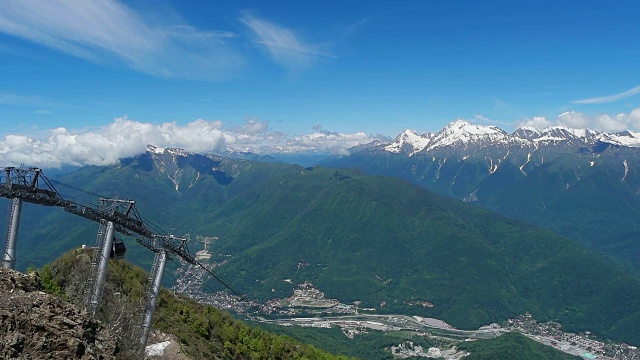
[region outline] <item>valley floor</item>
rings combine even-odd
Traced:
[[[456,329],[440,319],[388,314],[382,315],[368,313],[376,309],[360,308],[356,305],[344,304],[337,299],[326,299],[323,292],[307,282],[298,285],[291,297],[283,299],[273,299],[264,303],[243,299],[225,292],[207,293],[202,292],[202,285],[206,275],[202,269],[188,268],[176,270],[177,283],[173,290],[181,292],[199,302],[246,315],[250,320],[287,327],[294,326],[309,328],[327,329],[337,327],[349,339],[371,331],[392,332],[408,331],[414,336],[438,340],[446,345],[425,350],[406,341],[389,349],[395,357],[442,357],[452,360],[459,359],[466,355],[455,350],[457,345],[464,342],[496,338],[506,333],[515,332],[520,333],[537,342],[583,359],[640,360],[640,350],[633,346],[600,339],[588,332],[578,334],[563,332],[559,323],[555,322],[540,323],[529,313],[507,320],[503,325],[495,323],[473,330],[464,330]],[[423,306],[433,306],[427,302],[419,302]],[[268,319],[272,314],[277,314],[277,319]]]

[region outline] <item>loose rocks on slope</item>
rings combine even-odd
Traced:
[[[89,316],[72,305],[55,296],[42,292],[39,281],[35,276],[25,275],[14,270],[0,269],[0,359],[115,359],[116,343],[100,325]]]

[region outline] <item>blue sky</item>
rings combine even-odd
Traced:
[[[321,1],[220,2],[204,1],[25,1],[0,0],[0,135],[0,154],[36,144],[41,154],[66,141],[77,142],[79,134],[89,136],[83,144],[92,144],[100,134],[120,129],[141,132],[153,125],[157,136],[189,138],[189,128],[214,137],[211,148],[243,143],[241,139],[269,138],[271,146],[284,139],[290,142],[329,140],[363,141],[377,134],[395,136],[407,127],[421,132],[436,131],[457,118],[511,130],[522,124],[545,126],[559,124],[607,131],[640,130],[640,45],[640,26],[634,17],[640,9],[638,1]],[[127,138],[123,140],[141,142],[154,136]],[[162,127],[182,134],[157,134]],[[574,111],[570,122],[559,114]],[[98,141],[117,142],[114,136]]]

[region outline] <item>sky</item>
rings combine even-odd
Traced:
[[[0,0],[0,161],[44,166],[103,164],[144,151],[146,144],[181,147],[195,152],[218,151],[228,148],[266,152],[276,149],[313,150],[344,154],[349,147],[381,138],[394,137],[407,128],[421,133],[436,131],[458,119],[513,131],[520,125],[586,127],[600,131],[640,131],[640,23],[636,18],[640,8],[638,1],[522,1],[518,0],[341,1],[182,1]]]

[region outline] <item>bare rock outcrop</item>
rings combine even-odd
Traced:
[[[6,269],[0,269],[0,359],[114,359],[117,352],[116,342],[100,324],[88,315],[69,303],[55,296],[42,292],[40,283],[37,277]]]

